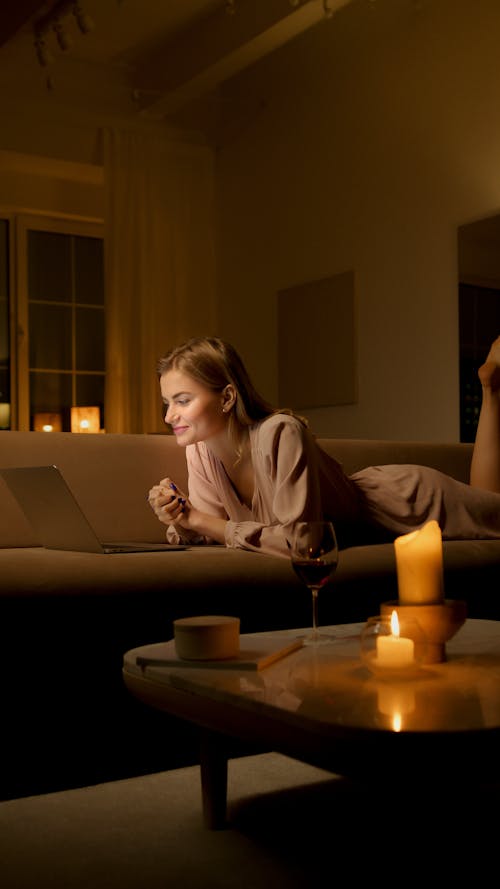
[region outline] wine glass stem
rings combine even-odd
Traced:
[[[313,638],[316,638],[318,634],[318,587],[311,587],[312,599],[312,634]]]

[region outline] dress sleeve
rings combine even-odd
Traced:
[[[212,470],[207,461],[207,457],[202,454],[199,448],[195,445],[186,447],[186,457],[188,473],[188,495],[193,507],[211,515],[227,519],[228,515],[220,499]],[[218,542],[205,536],[195,534],[179,527],[170,524],[167,530],[167,539],[168,543],[210,544],[214,545]]]
[[[298,521],[323,519],[316,446],[309,431],[297,419],[282,415],[276,415],[262,423],[252,453],[256,484],[263,521],[227,522],[225,537],[227,546],[252,550],[289,558],[288,540],[291,540],[294,524]]]

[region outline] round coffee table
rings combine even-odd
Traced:
[[[202,731],[201,770],[205,821],[208,827],[221,827],[225,822],[228,753],[237,741],[261,749],[274,750],[342,775],[378,783],[384,775],[397,774],[404,781],[439,783],[454,782],[459,771],[460,780],[484,781],[499,775],[498,747],[500,740],[500,621],[467,620],[454,638],[447,643],[447,662],[424,667],[404,680],[385,680],[369,671],[360,658],[361,623],[328,628],[338,638],[330,644],[303,647],[262,670],[210,667],[137,665],[137,659],[155,660],[161,650],[161,643],[134,649],[124,654],[123,679],[131,692],[149,705],[197,724]],[[301,634],[300,629],[277,633],[284,641]]]

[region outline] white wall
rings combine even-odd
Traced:
[[[228,112],[218,151],[220,313],[223,335],[232,340],[245,357],[257,385],[274,401],[277,393],[276,291],[352,268],[356,272],[359,400],[357,404],[306,411],[316,432],[343,436],[441,440],[459,439],[457,226],[500,211],[500,8],[497,0],[354,0],[351,4],[233,82],[226,92]],[[299,363],[301,359],[300,343],[290,343]]]
[[[273,401],[277,398],[276,291],[353,268],[356,284],[359,398],[356,404],[310,411],[312,426],[319,433],[346,436],[440,440],[459,439],[457,251],[457,226],[500,212],[500,6],[497,0],[351,0],[350,4],[227,85],[220,105],[222,120],[217,142],[218,204],[219,333],[234,342],[246,360],[258,387]],[[90,83],[75,70],[73,78],[57,73],[54,92],[48,94],[30,54],[23,69],[25,82],[13,82],[4,50],[0,54],[0,100],[3,106],[0,139],[0,206],[97,217],[102,215],[99,126],[133,120],[130,92],[123,83]],[[18,152],[32,156],[35,166],[29,173],[12,169],[12,156]],[[58,172],[40,159],[62,161]],[[300,363],[300,343],[291,343]]]
[[[95,221],[102,221],[104,213],[103,176],[102,166],[77,163],[27,154],[0,150],[0,212],[30,213],[35,212],[48,215],[58,215]]]

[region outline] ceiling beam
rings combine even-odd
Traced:
[[[177,111],[184,105],[216,87],[223,81],[250,65],[348,3],[351,0],[235,0],[233,13],[229,13],[223,5],[204,20],[177,37],[171,45],[164,47],[158,55],[136,73],[134,84],[136,97],[143,112],[157,116],[166,116]]]

